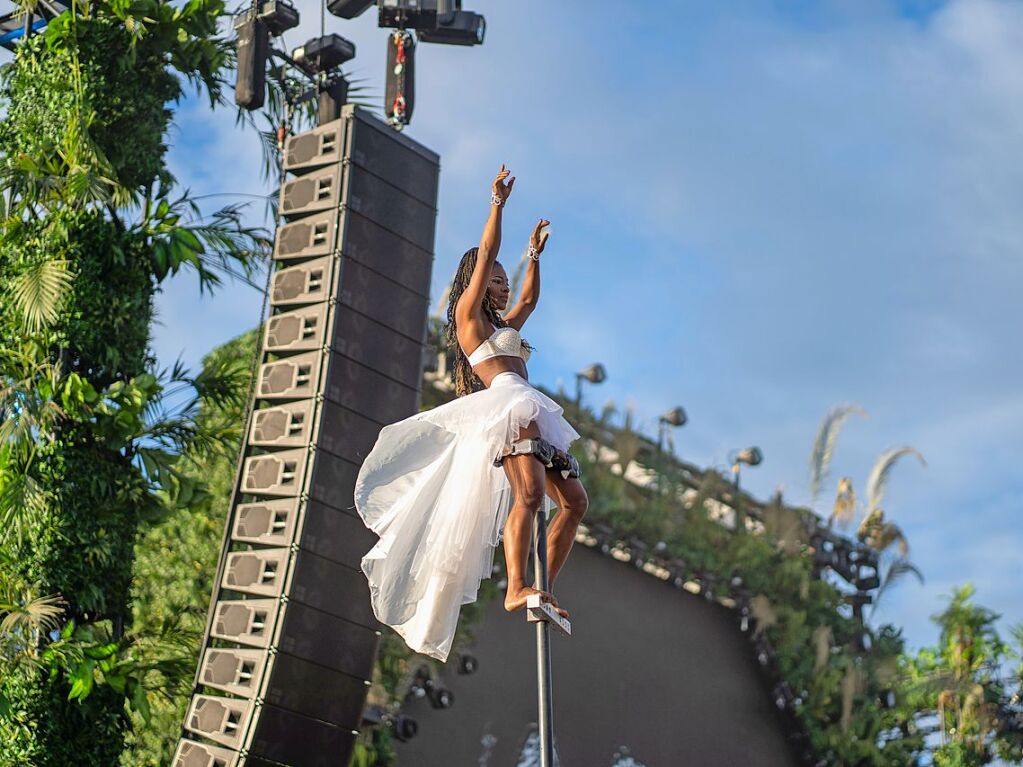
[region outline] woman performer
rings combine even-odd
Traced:
[[[578,465],[566,450],[580,434],[564,419],[562,407],[528,383],[525,363],[532,349],[518,333],[536,305],[539,293],[539,257],[547,244],[546,221],[540,219],[530,238],[528,269],[517,304],[506,313],[510,290],[505,270],[496,260],[500,246],[502,211],[515,181],[503,164],[493,183],[490,213],[479,246],[463,254],[449,296],[447,341],[455,350],[454,381],[458,399],[385,427],[362,466],[355,488],[355,505],[367,526],[381,537],[362,561],[377,619],[395,629],[413,650],[445,661],[450,651],[461,604],[475,602],[481,580],[491,574],[494,551],[503,531],[508,586],[503,606],[510,611],[524,608],[528,595],[539,593],[566,617],[551,594],[524,584],[532,524],[546,492],[559,508],[548,530],[549,583],[551,587],[564,564],[587,506],[587,495],[578,478]]]

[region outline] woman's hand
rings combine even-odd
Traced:
[[[530,247],[534,249],[537,254],[542,253],[549,235],[549,231],[543,231],[545,227],[550,225],[550,220],[541,219],[535,227],[530,237]]]
[[[506,170],[504,164],[502,163],[500,170],[493,182],[492,190],[494,195],[501,200],[502,205],[506,202],[511,193],[515,179],[515,177],[511,177],[505,184],[504,180],[509,177],[510,171]]]

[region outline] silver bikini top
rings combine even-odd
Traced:
[[[528,361],[531,350],[522,344],[523,339],[516,329],[509,326],[504,326],[496,329],[492,335],[481,343],[468,357],[469,364],[473,367],[485,360],[498,356],[516,356],[521,358],[524,362]]]

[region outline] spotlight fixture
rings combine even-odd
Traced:
[[[468,46],[479,45],[484,41],[486,26],[484,17],[478,13],[461,10],[461,0],[438,0],[438,9],[435,28],[417,28],[417,36],[421,42]]]
[[[594,384],[600,384],[606,380],[606,370],[601,363],[594,363],[575,375],[586,380]]]
[[[678,427],[687,424],[687,416],[685,411],[680,405],[659,416],[659,421],[673,427]]]
[[[400,741],[407,742],[417,735],[419,727],[416,720],[403,714],[399,714],[394,719],[392,724],[395,732],[395,737]]]
[[[687,416],[685,411],[680,405],[659,416],[658,441],[658,448],[663,451],[665,442],[668,442],[670,448],[673,452],[674,448],[670,436],[669,428],[684,426],[687,422]]]
[[[594,363],[575,374],[576,380],[576,407],[581,410],[582,383],[584,380],[594,384],[599,384],[605,381],[607,376],[605,367],[600,363]]]
[[[735,463],[744,463],[750,466],[754,466],[759,465],[762,461],[763,455],[758,447],[753,446],[739,451],[735,457]]]
[[[463,653],[459,655],[458,660],[459,661],[457,673],[464,675],[475,673],[478,668],[478,660],[472,655]]]
[[[299,14],[295,7],[286,0],[263,0],[259,8],[257,18],[265,24],[271,35],[278,36],[299,25]]]
[[[430,679],[426,679],[423,684],[426,694],[433,708],[438,709],[447,709],[454,705],[454,694],[449,690],[437,685]]]
[[[333,15],[346,19],[352,19],[360,15],[372,5],[374,4],[374,0],[331,0],[327,4],[327,10]]]
[[[332,32],[332,34],[312,39],[294,50],[291,55],[295,62],[308,74],[314,76],[320,73],[327,72],[354,58],[356,51],[354,43]]]
[[[379,0],[378,26],[405,29],[431,29],[437,26],[437,0]]]

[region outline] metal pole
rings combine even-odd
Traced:
[[[552,668],[550,650],[550,626],[548,621],[543,620],[536,622],[538,691],[538,715],[541,767],[553,767],[553,757]],[[547,551],[547,517],[551,502],[545,495],[543,506],[535,515],[533,547],[534,545],[534,587],[543,591],[548,591]]]

